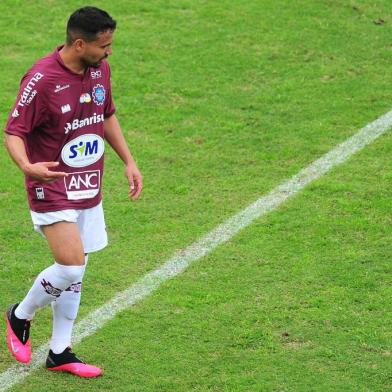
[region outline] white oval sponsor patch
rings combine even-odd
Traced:
[[[85,134],[73,139],[64,146],[62,150],[61,156],[64,163],[71,167],[79,168],[88,166],[98,161],[102,156],[104,152],[104,140],[99,136],[95,134]]]

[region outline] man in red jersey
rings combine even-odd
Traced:
[[[130,186],[129,196],[137,200],[142,190],[142,177],[129,150],[116,117],[111,91],[110,68],[106,58],[112,54],[112,42],[117,23],[104,11],[94,7],[84,7],[74,12],[68,20],[66,44],[57,48],[54,52],[37,61],[22,79],[20,91],[6,126],[6,144],[9,154],[25,175],[30,210],[35,230],[44,235],[53,254],[55,262],[39,274],[30,290],[21,302],[10,306],[6,314],[8,346],[13,356],[20,362],[27,363],[31,360],[31,348],[29,336],[30,322],[38,308],[51,304],[53,311],[53,333],[46,365],[49,370],[62,370],[84,377],[94,377],[103,373],[101,369],[83,362],[71,351],[71,338],[73,325],[79,308],[82,280],[89,254],[107,246],[107,238],[101,200],[101,190],[104,161],[105,138],[124,163],[126,176]]]

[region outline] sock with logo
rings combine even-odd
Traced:
[[[53,353],[58,354],[62,353],[66,348],[71,346],[71,341],[73,326],[78,313],[80,303],[81,295],[82,281],[76,281],[61,293],[61,295],[56,300],[52,302],[53,320],[53,326],[52,337],[50,347]],[[85,266],[87,265],[88,255],[85,255]]]
[[[55,263],[44,270],[39,274],[30,290],[24,299],[18,306],[15,311],[15,317],[22,319],[27,319],[31,320],[34,316],[36,310],[47,305],[60,296],[62,292],[74,282],[81,282],[85,269],[85,265],[77,266],[68,266]]]

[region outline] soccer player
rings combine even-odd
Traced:
[[[71,351],[71,338],[73,325],[79,308],[82,282],[89,253],[99,251],[107,245],[107,237],[102,206],[101,188],[104,163],[105,139],[125,164],[125,173],[130,186],[129,195],[131,199],[137,199],[142,191],[142,176],[128,148],[116,116],[111,91],[110,68],[106,58],[112,54],[112,42],[117,22],[106,12],[94,7],[84,7],[74,12],[68,20],[65,45],[57,47],[54,52],[37,61],[22,78],[19,94],[6,125],[6,146],[11,157],[25,175],[29,205],[34,228],[45,237],[54,257],[54,263],[40,273],[22,302],[11,305],[6,313],[8,347],[13,356],[20,362],[27,363],[31,360],[31,346],[29,336],[30,322],[38,309],[51,304],[53,312],[53,332],[46,364],[47,368],[54,371],[65,371],[84,377],[94,377],[103,374],[101,369],[83,362]]]

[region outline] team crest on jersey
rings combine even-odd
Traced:
[[[94,103],[98,105],[102,105],[104,104],[106,92],[104,86],[100,84],[98,84],[93,87],[93,89],[92,94]]]

